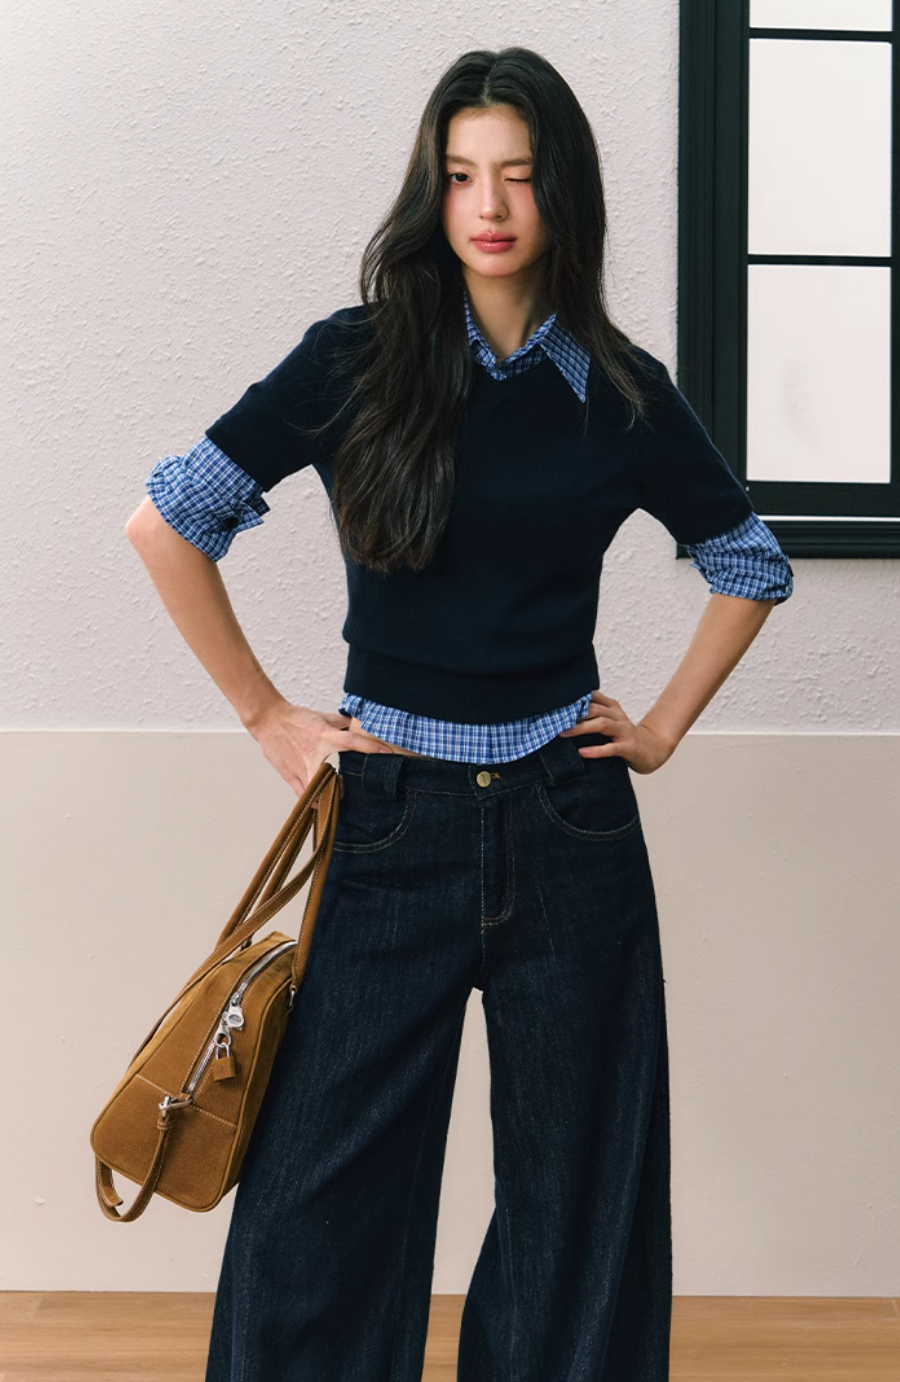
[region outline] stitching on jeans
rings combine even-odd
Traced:
[[[512,912],[515,893],[515,861],[511,813],[506,813],[506,861],[508,885],[507,903],[503,911],[495,916],[482,919],[482,926],[499,924],[506,920]]]
[[[654,978],[659,977],[659,990],[654,1010],[654,1038],[652,1042],[653,1056],[652,1074],[646,1076],[646,1087],[649,1092],[644,1111],[643,1124],[639,1139],[639,1152],[634,1163],[637,1168],[633,1178],[627,1222],[627,1233],[633,1232],[634,1217],[641,1194],[641,1179],[649,1148],[654,1115],[654,1104],[657,1093],[657,1083],[660,1061],[660,1049],[663,1035],[662,1026],[664,1018],[664,981],[658,959],[650,959],[655,972]]]
[[[505,1195],[495,1196],[495,1211],[498,1218],[502,1220],[507,1246],[511,1308],[511,1323],[507,1377],[512,1378],[516,1376],[513,1367],[516,1338],[518,1307],[515,1285],[514,1266],[511,1238],[509,1213]],[[500,1012],[498,992],[494,991],[494,1019],[498,1030],[503,1024]],[[501,1200],[503,1207],[501,1214]]]
[[[507,1251],[509,1266],[510,1294],[512,1301],[512,1320],[510,1332],[509,1357],[509,1377],[513,1376],[513,1363],[516,1341],[518,1306],[515,1287],[509,1211],[504,1198],[504,1210],[503,1215],[507,1245]]]
[[[482,954],[482,968],[484,972],[486,964],[486,952],[484,938],[484,912],[485,894],[484,879],[485,857],[485,823],[486,817],[483,809],[479,812],[480,820],[480,874],[481,896],[480,923]]]
[[[451,1034],[440,1079],[435,1081],[424,1117],[422,1130],[414,1168],[410,1180],[410,1189],[405,1219],[403,1240],[401,1250],[393,1318],[393,1331],[390,1364],[390,1375],[393,1376],[401,1298],[406,1264],[406,1258],[413,1198],[420,1172],[423,1151],[438,1093],[443,1090],[459,1028],[465,1017],[464,1008],[460,1020]]]
[[[392,833],[379,843],[369,844],[341,844],[335,839],[333,849],[338,852],[361,854],[370,854],[391,847],[406,833],[410,826],[416,809],[417,803],[416,799],[411,797],[408,803],[406,812]]]
[[[463,791],[446,791],[439,789],[416,787],[409,786],[407,789],[410,794],[419,794],[427,796],[443,796],[472,798],[472,792],[467,789]],[[536,785],[536,779],[509,787],[502,787],[494,791],[489,795],[496,796],[507,795],[513,792],[530,789]]]
[[[481,886],[481,904],[479,922],[479,928],[482,962],[478,978],[482,981],[479,987],[484,991],[487,975],[487,960],[483,917],[484,899],[484,811],[479,811],[480,822],[481,860],[480,880]]]
[[[545,814],[555,827],[574,837],[597,842],[614,841],[622,838],[633,832],[640,823],[639,811],[624,825],[609,831],[587,831],[571,825],[553,810],[551,802],[545,797],[542,783],[538,785],[538,799]]]

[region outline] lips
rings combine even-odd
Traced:
[[[492,236],[484,235],[477,237],[473,237],[473,242],[481,244],[506,243],[511,243],[517,238],[513,236]]]

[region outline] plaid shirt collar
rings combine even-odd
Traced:
[[[590,357],[587,352],[558,321],[554,311],[534,332],[528,340],[499,366],[495,356],[475,323],[471,310],[468,292],[464,289],[465,314],[468,336],[476,361],[481,364],[498,380],[521,372],[537,363],[545,355],[555,363],[582,403],[586,397]]]

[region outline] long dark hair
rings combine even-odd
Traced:
[[[354,380],[345,407],[353,406],[353,420],[335,451],[332,500],[341,547],[352,558],[385,573],[406,565],[418,571],[432,560],[446,524],[453,494],[456,438],[474,367],[465,327],[464,284],[460,261],[446,239],[442,224],[446,138],[450,120],[461,109],[511,105],[526,123],[531,137],[533,196],[551,241],[547,259],[546,292],[560,325],[568,329],[629,403],[630,425],[645,415],[645,397],[638,374],[642,367],[627,336],[613,323],[606,309],[603,273],[607,218],[599,157],[590,124],[569,85],[547,60],[527,48],[509,47],[497,52],[477,50],[463,54],[445,72],[427,100],[400,192],[363,252],[359,281],[366,331],[348,331],[342,357]]]

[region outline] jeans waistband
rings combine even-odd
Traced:
[[[510,762],[484,764],[461,762],[425,756],[344,750],[339,752],[339,772],[359,777],[368,789],[395,798],[406,787],[413,790],[465,796],[482,799],[539,781],[552,782],[583,773],[588,761],[577,752],[580,747],[610,742],[611,737],[596,731],[565,737],[556,736],[538,749]]]

